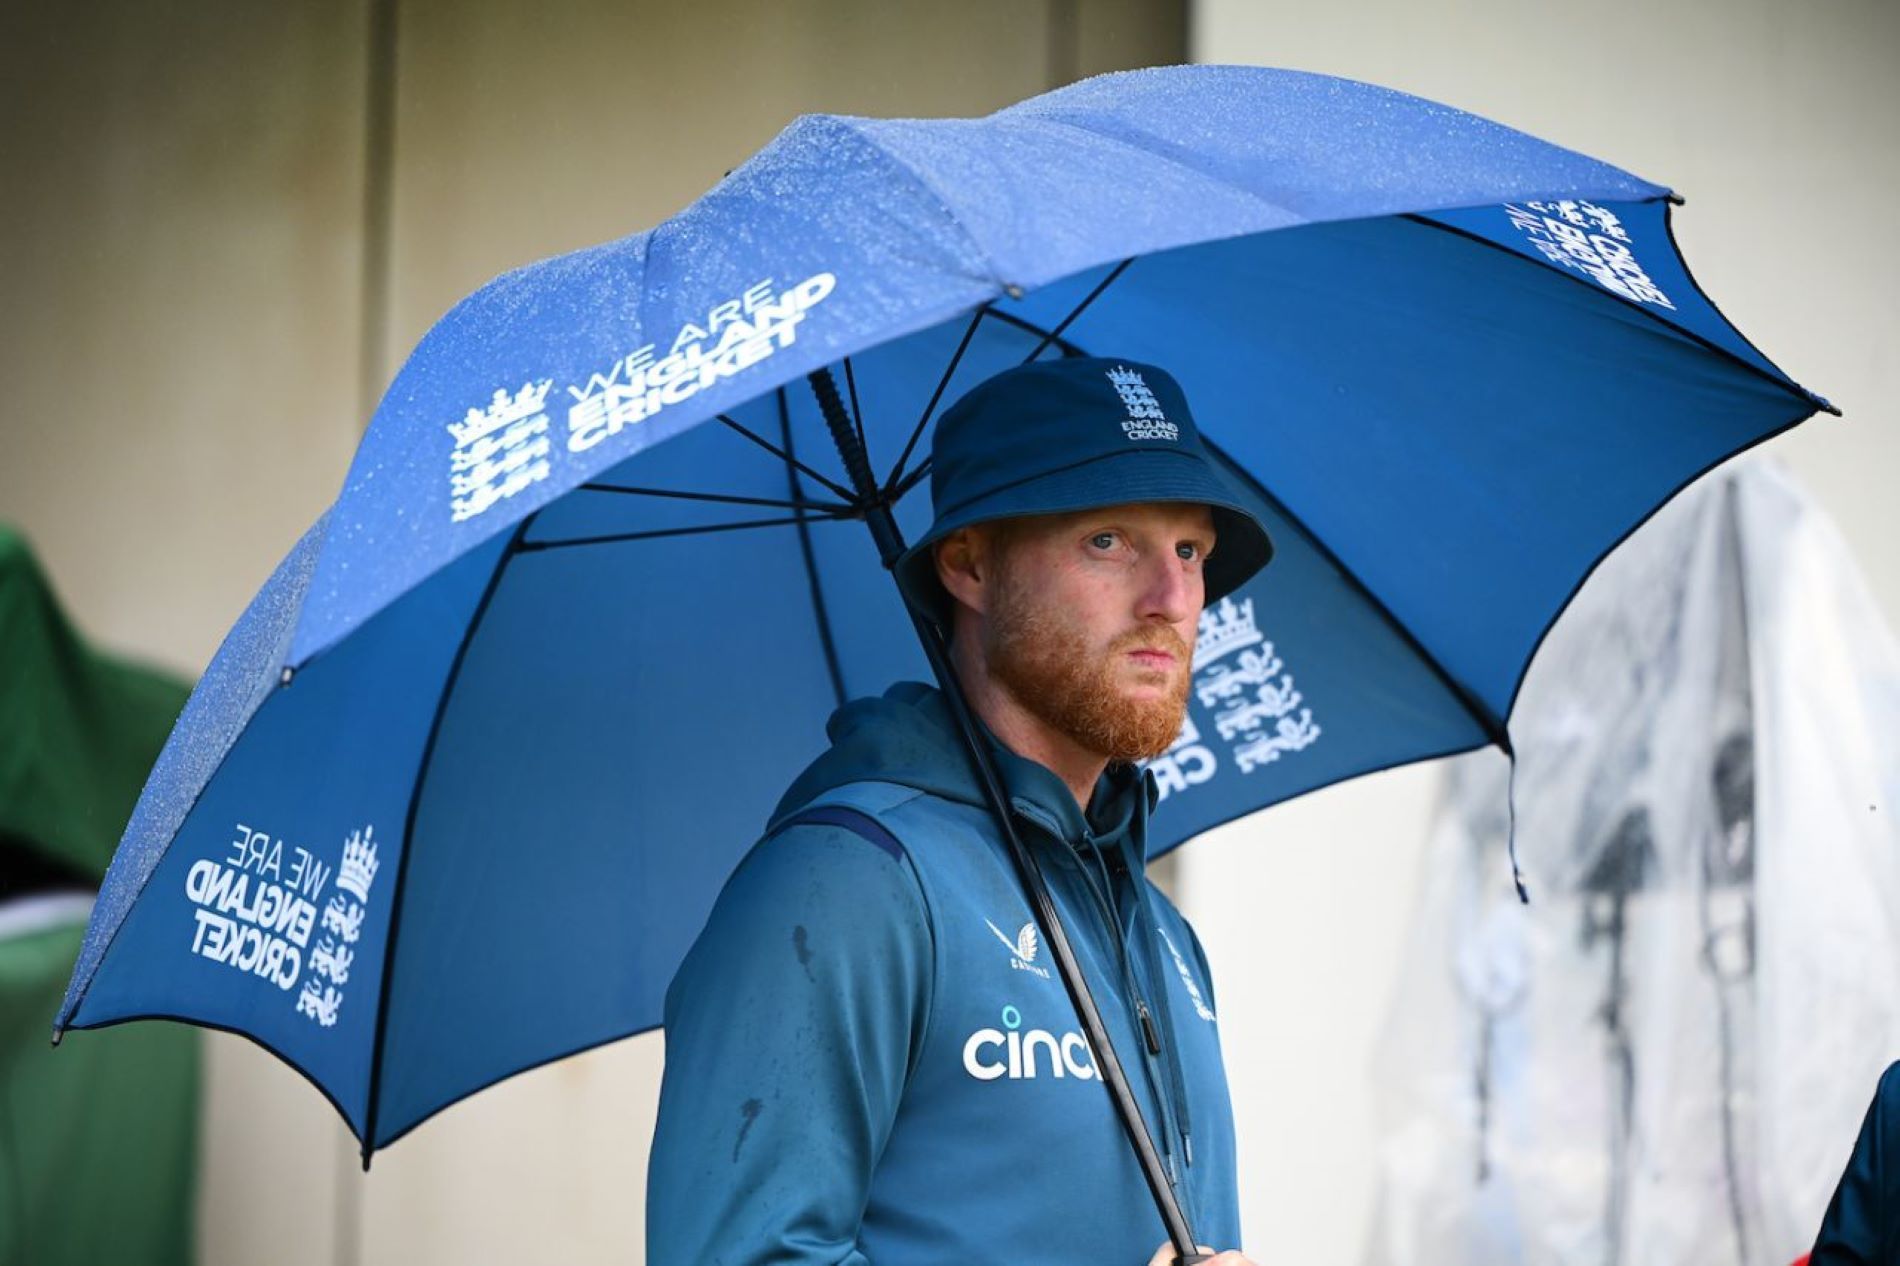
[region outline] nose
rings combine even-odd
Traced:
[[[1143,620],[1179,625],[1195,613],[1203,583],[1200,575],[1171,549],[1152,556],[1145,568],[1136,615]]]

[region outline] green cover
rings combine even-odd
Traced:
[[[94,886],[103,876],[147,776],[188,695],[188,686],[174,677],[92,651],[70,625],[22,535],[0,523],[0,839],[88,877]],[[6,875],[0,873],[0,898],[10,893]]]
[[[50,1025],[84,934],[84,919],[69,917],[49,927],[0,939],[0,1262],[25,1266],[85,1266],[112,1262],[186,1266],[192,1261],[198,1091],[199,1034],[187,1025],[140,1023],[69,1035],[57,1050],[49,1042]]]
[[[50,1045],[51,1026],[85,933],[87,900],[102,878],[147,776],[188,695],[188,686],[170,676],[96,653],[73,630],[20,533],[0,523],[0,1266],[61,1266],[100,1263],[188,1263],[192,1260],[200,1038],[195,1028],[146,1022],[71,1034],[57,1050]]]

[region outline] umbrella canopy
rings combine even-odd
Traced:
[[[1696,289],[1669,239],[1667,191],[1604,164],[1431,102],[1320,75],[1196,66],[1103,76],[974,121],[804,117],[702,199],[655,230],[509,273],[463,301],[422,341],[383,399],[336,503],[293,550],[231,633],[180,722],[121,845],[58,1022],[68,1028],[162,1015],[241,1031],[283,1056],[329,1095],[369,1152],[460,1097],[523,1068],[656,1025],[665,987],[719,887],[842,699],[924,671],[913,630],[862,523],[889,505],[910,539],[928,523],[919,461],[936,408],[979,379],[1037,353],[1123,356],[1167,366],[1275,537],[1275,564],[1203,618],[1189,723],[1155,773],[1169,796],[1154,820],[1161,848],[1245,812],[1363,772],[1497,741],[1534,646],[1595,561],[1696,474],[1823,407],[1747,344]],[[841,363],[845,408],[875,467],[876,493],[841,463],[806,376]]]

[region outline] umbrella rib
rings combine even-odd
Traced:
[[[578,490],[616,493],[727,504],[781,508],[804,511],[833,512],[847,511],[851,508],[843,503],[796,499],[792,500],[653,488],[584,483],[578,486]]]
[[[797,525],[797,533],[825,664],[838,706],[842,707],[846,701],[845,686],[807,523],[801,518]],[[789,416],[789,402],[785,388],[781,385],[776,392],[781,441],[789,453],[793,447]],[[795,497],[800,493],[797,471],[788,465],[786,472],[791,493]],[[849,358],[845,362],[849,378]],[[854,417],[856,408],[854,395]]]
[[[675,528],[608,534],[556,540],[524,541],[516,547],[516,553],[530,553],[577,546],[626,542],[718,533],[745,529],[836,520],[853,516],[840,513],[798,515]]]
[[[723,413],[716,415],[718,421],[772,454],[789,463],[795,468],[851,504],[855,504],[857,499],[850,491],[799,461],[791,455]]]
[[[978,305],[973,313],[956,350],[893,467],[884,485],[885,499],[890,500],[892,490],[898,487],[904,466],[912,454],[924,428],[928,423],[967,349],[985,313],[994,314],[989,303]],[[904,487],[908,488],[911,483],[905,482]]]
[[[521,549],[526,534],[540,513],[537,508],[517,524],[487,580],[460,639],[436,701],[407,806],[396,869],[373,1030],[362,1139],[362,1166],[367,1173],[380,1119],[383,1064],[390,999],[396,966],[407,873],[412,855],[417,816],[446,710],[460,677],[471,644],[491,606],[509,562]]]
[[[914,471],[906,474],[902,471],[966,350],[982,318],[987,315],[1042,337],[1023,363],[1033,361],[1052,343],[1058,344],[1065,355],[1079,355],[1083,350],[1062,337],[1063,333],[1132,263],[1131,257],[1121,261],[1054,328],[1046,330],[1020,317],[993,308],[988,304],[980,305],[975,311],[958,347],[884,485],[885,500],[894,500],[910,490],[929,467],[928,459]]]
[[[1118,278],[1122,275],[1132,262],[1133,257],[1122,259],[1076,306],[1062,321],[1047,333],[1022,363],[1026,364],[1037,359],[1049,344],[1058,340],[1066,329]]]
[[[906,494],[919,482],[930,473],[933,463],[932,458],[926,458],[895,486],[887,500],[896,501]]]
[[[1613,302],[1640,313],[1648,319],[1722,357],[1748,372],[1785,390],[1791,388],[1814,410],[1823,411],[1837,417],[1843,415],[1839,408],[1809,392],[1772,361],[1730,322],[1696,281],[1675,241],[1671,213],[1665,208],[1664,228],[1676,257],[1693,289],[1745,344],[1775,370],[1771,373],[1697,332],[1660,316],[1648,306],[1617,295],[1569,271],[1547,264],[1537,265]],[[1524,258],[1510,248],[1477,233],[1432,219],[1425,213],[1408,213],[1395,217],[1464,239],[1514,258]]]
[[[866,453],[868,461],[869,450],[864,429],[856,385],[854,369],[850,356],[845,356],[843,362],[850,402],[852,419],[859,448]],[[781,431],[787,450],[791,449],[789,434],[785,427],[784,401],[781,396]]]
[[[995,319],[1032,334],[1041,335],[1046,333],[1044,328],[1022,317],[996,308],[988,314]],[[1066,357],[1079,357],[1087,354],[1084,349],[1066,339],[1058,337],[1054,341]]]
[[[931,402],[923,408],[923,413],[893,468],[890,477],[883,482],[883,499],[893,503],[916,486],[931,469],[931,460],[924,458],[915,470],[904,474],[904,463],[908,461],[933,413],[937,411],[937,404],[963,356],[971,338],[977,331],[977,323],[987,316],[1032,334],[1041,336],[1041,340],[1023,363],[1033,360],[1052,342],[1062,349],[1062,355],[1083,355],[1083,351],[1061,333],[1105,288],[1133,261],[1125,259],[1085,298],[1051,332],[1036,324],[983,303],[969,319],[969,327],[963,331],[963,342],[959,342],[956,354],[950,357],[950,364],[937,384],[937,390],[931,394]]]

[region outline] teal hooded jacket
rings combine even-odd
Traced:
[[[760,841],[731,876],[665,998],[666,1067],[647,1183],[648,1261],[740,1266],[758,1263],[1033,1263],[1039,1266],[1143,1266],[1166,1236],[1061,981],[1054,970],[942,696],[933,687],[908,682],[838,709],[827,726],[832,746],[793,783]],[[1122,764],[1104,772],[1085,815],[1055,773],[991,741],[1020,832],[1037,855],[1138,1101],[1199,1240],[1221,1249],[1239,1247],[1233,1128],[1211,983],[1198,938],[1144,872],[1147,817],[1157,795],[1147,773]]]

